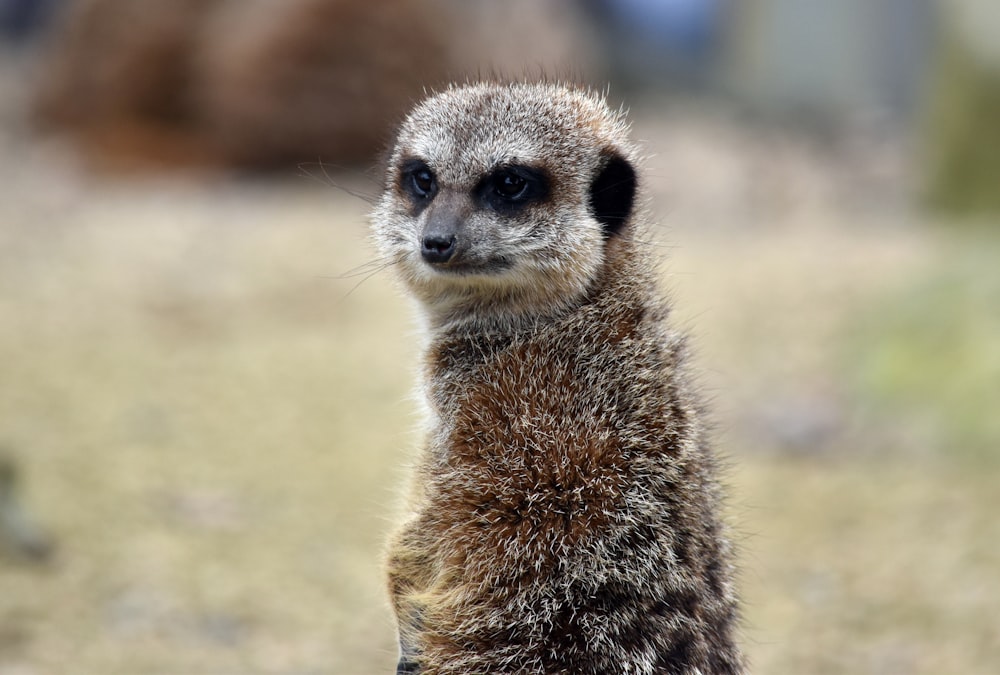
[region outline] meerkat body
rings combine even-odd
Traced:
[[[398,673],[742,673],[742,658],[734,640],[737,611],[728,547],[718,513],[719,495],[699,407],[684,372],[684,339],[666,327],[667,306],[658,294],[654,260],[637,238],[635,149],[628,143],[626,122],[593,93],[549,84],[481,84],[449,89],[420,104],[401,127],[387,170],[385,191],[373,214],[376,238],[422,306],[428,335],[423,387],[429,414],[426,445],[420,460],[406,518],[389,545],[388,568],[390,592],[399,625],[402,654]]]

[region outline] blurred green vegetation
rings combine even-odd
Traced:
[[[846,350],[857,396],[870,421],[876,419],[892,419],[922,438],[932,452],[959,461],[1000,463],[1000,337],[1000,236],[961,237],[939,243],[944,249],[920,276],[908,280],[903,286],[875,299],[861,312]]]
[[[973,215],[1000,212],[1000,83],[1000,66],[978,56],[953,23],[945,21],[941,24],[936,66],[933,73],[924,127],[926,162],[925,199],[930,207],[944,213]]]

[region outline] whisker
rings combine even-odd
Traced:
[[[341,184],[334,180],[327,170],[327,166],[334,168],[344,168],[333,165],[329,165],[318,158],[316,162],[304,162],[299,164],[298,168],[302,177],[308,178],[317,182],[340,190],[374,207],[377,200],[375,195],[367,194],[356,191]],[[322,174],[322,178],[314,173],[306,167],[318,166]]]
[[[617,235],[622,237],[626,240],[647,247],[659,249],[674,249],[679,248],[677,244],[659,241],[655,239],[647,238],[641,238],[634,235],[627,235]]]
[[[402,260],[401,256],[387,262],[371,271],[360,279],[342,298],[342,300],[351,296],[355,290],[359,287],[366,281],[382,271],[398,263]]]
[[[403,258],[403,254],[390,254],[363,263],[342,273],[335,275],[326,275],[321,278],[340,280],[353,278],[367,274],[377,272],[401,261]]]

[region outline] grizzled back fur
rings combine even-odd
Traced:
[[[626,121],[592,92],[549,84],[476,84],[448,89],[419,105],[402,125],[388,164],[384,193],[373,214],[375,238],[425,312],[427,339],[423,392],[428,408],[426,439],[406,515],[387,552],[389,588],[399,624],[402,655],[398,672],[443,673],[741,673],[744,667],[734,639],[737,610],[728,545],[718,513],[720,497],[699,405],[685,374],[685,340],[666,326],[667,308],[657,291],[653,260],[638,239],[636,149],[628,142]]]

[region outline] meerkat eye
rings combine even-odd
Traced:
[[[547,174],[543,170],[521,165],[512,165],[497,169],[483,178],[475,192],[485,204],[501,213],[512,212],[532,202],[543,200],[549,193],[549,182]]]
[[[494,183],[493,187],[497,195],[505,199],[514,200],[518,199],[526,190],[527,186],[527,180],[523,177],[508,171],[498,174],[494,179]]]
[[[435,187],[435,181],[434,176],[429,169],[425,167],[417,170],[412,173],[411,178],[414,189],[420,196],[425,197],[429,196],[433,191]]]
[[[433,197],[437,191],[437,185],[436,178],[432,170],[423,162],[419,160],[413,160],[404,164],[401,171],[402,187],[416,198],[420,200],[425,200]]]

